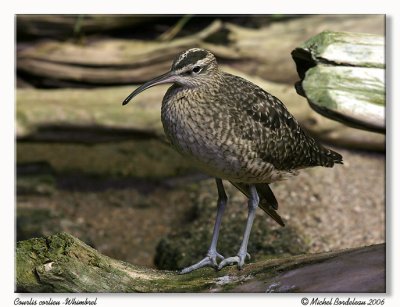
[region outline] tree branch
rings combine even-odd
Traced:
[[[18,242],[16,254],[17,260],[16,292],[23,292],[308,292],[385,292],[385,245],[381,244],[357,249],[319,254],[298,256],[279,259],[269,259],[246,265],[242,271],[237,271],[236,267],[227,268],[219,272],[209,269],[202,269],[188,275],[180,275],[175,272],[155,270],[133,265],[113,259],[101,254],[78,239],[66,233]]]

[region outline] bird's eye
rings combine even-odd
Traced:
[[[199,73],[201,71],[201,67],[200,66],[197,66],[193,67],[192,71],[195,73]]]

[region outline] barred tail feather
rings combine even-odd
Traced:
[[[330,149],[324,148],[323,147],[322,153],[320,157],[320,165],[326,167],[333,167],[335,163],[336,164],[343,164],[343,160],[342,156],[338,153]]]

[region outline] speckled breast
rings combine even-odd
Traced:
[[[161,118],[166,135],[174,148],[183,155],[191,160],[204,171],[214,176],[225,178],[238,175],[240,173],[241,165],[240,161],[230,152],[224,151],[224,146],[219,139],[217,131],[223,127],[223,120],[218,121],[214,114],[210,111],[210,105],[194,92],[186,90],[182,91],[176,91],[169,90],[165,96],[163,101]]]
[[[266,163],[253,154],[251,147],[251,142],[235,136],[229,121],[229,114],[218,109],[218,103],[213,102],[211,98],[207,101],[193,91],[186,90],[178,91],[171,88],[166,94],[163,101],[161,117],[165,133],[174,148],[183,155],[193,161],[194,164],[205,172],[213,176],[239,182],[272,182],[280,179],[275,178],[278,174],[270,163]]]

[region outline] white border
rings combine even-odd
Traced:
[[[364,0],[360,1],[352,0],[318,1],[314,0],[298,1],[281,0],[277,1],[211,1],[205,0],[197,1],[159,0],[130,1],[116,0],[104,2],[90,0],[82,1],[29,1],[15,0],[10,2],[3,1],[1,11],[1,54],[0,59],[2,107],[0,109],[0,146],[1,180],[0,188],[1,202],[1,263],[3,267],[1,271],[0,304],[4,306],[13,306],[13,300],[21,294],[14,294],[14,218],[14,59],[14,14],[31,13],[108,13],[120,14],[125,13],[177,14],[186,13],[219,14],[243,14],[247,13],[260,14],[282,13],[289,14],[312,13],[329,13],[346,14],[351,13],[366,14],[388,14],[388,18],[391,42],[388,42],[387,58],[388,104],[392,104],[387,118],[392,130],[388,131],[387,174],[387,206],[391,207],[387,216],[388,227],[387,236],[390,245],[387,264],[391,264],[388,283],[389,295],[370,295],[362,297],[385,297],[387,306],[399,306],[399,270],[395,255],[399,256],[399,223],[395,222],[394,217],[400,218],[399,209],[400,204],[398,193],[399,188],[395,183],[399,184],[399,163],[400,155],[396,133],[399,129],[399,90],[400,86],[399,73],[400,68],[396,55],[400,54],[399,49],[399,25],[396,1],[390,0]],[[98,306],[108,306],[112,305],[125,306],[148,304],[170,304],[187,307],[188,303],[199,306],[207,306],[215,304],[222,306],[258,306],[262,305],[273,306],[280,304],[287,306],[301,306],[300,297],[312,297],[313,295],[296,294],[292,295],[260,295],[238,294],[202,295],[176,295],[172,294],[156,295],[121,295],[99,294]],[[63,297],[62,295],[45,295],[35,295],[36,298]],[[360,297],[359,295],[338,295],[342,297]],[[91,295],[76,295],[76,297],[94,297]]]

